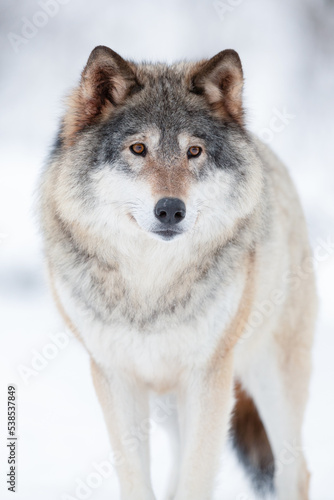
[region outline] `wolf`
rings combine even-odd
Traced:
[[[169,65],[161,63],[137,63],[124,59],[108,47],[98,46],[92,51],[77,87],[70,95],[55,144],[40,182],[40,216],[51,289],[62,316],[89,352],[93,380],[108,428],[123,500],[154,500],[150,477],[149,441],[134,431],[149,425],[151,397],[171,398],[173,408],[163,420],[170,433],[173,461],[165,498],[177,500],[209,500],[213,495],[223,447],[229,437],[260,494],[272,487],[279,500],[308,500],[309,474],[303,452],[301,431],[311,369],[311,351],[317,304],[312,261],[304,216],[294,187],[286,169],[272,151],[247,130],[242,96],[243,72],[239,56],[234,50],[224,50],[210,59]]]

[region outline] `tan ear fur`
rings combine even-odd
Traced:
[[[236,121],[239,125],[243,126],[242,90],[243,86],[243,74],[241,62],[239,56],[234,50],[229,49],[221,52],[206,62],[202,64],[201,68],[193,75],[192,82],[194,92],[204,95],[211,106],[214,113],[219,117]]]
[[[68,110],[65,116],[63,125],[62,136],[66,145],[73,144],[78,133],[86,127],[109,115],[115,107],[123,103],[127,97],[138,84],[134,70],[134,65],[126,61],[115,52],[108,48],[103,46],[98,46],[92,52],[82,73],[80,84],[69,97],[67,102]]]

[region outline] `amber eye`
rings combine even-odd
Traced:
[[[146,152],[146,148],[144,144],[140,143],[136,143],[130,146],[130,150],[131,150],[133,154],[138,155],[140,155],[145,156]]]
[[[201,154],[202,150],[202,148],[198,146],[193,146],[189,148],[187,154],[188,158],[192,158],[197,157]]]

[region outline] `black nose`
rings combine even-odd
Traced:
[[[158,201],[155,207],[154,213],[157,218],[161,223],[166,224],[173,225],[177,224],[182,221],[185,217],[186,213],[186,207],[183,201],[177,198],[163,198]]]

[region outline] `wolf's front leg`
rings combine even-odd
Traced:
[[[91,369],[95,388],[102,407],[115,457],[116,468],[120,484],[122,500],[154,500],[154,496],[150,482],[149,463],[149,418],[148,395],[146,390],[132,379],[118,373],[113,377],[107,377],[96,363],[91,359]]]
[[[180,392],[180,426],[183,450],[179,484],[176,493],[175,500],[211,500],[214,481],[219,465],[222,448],[228,429],[230,414],[233,404],[232,382],[233,378],[233,353],[231,351],[224,356],[216,356],[205,369],[194,371],[185,382]]]

